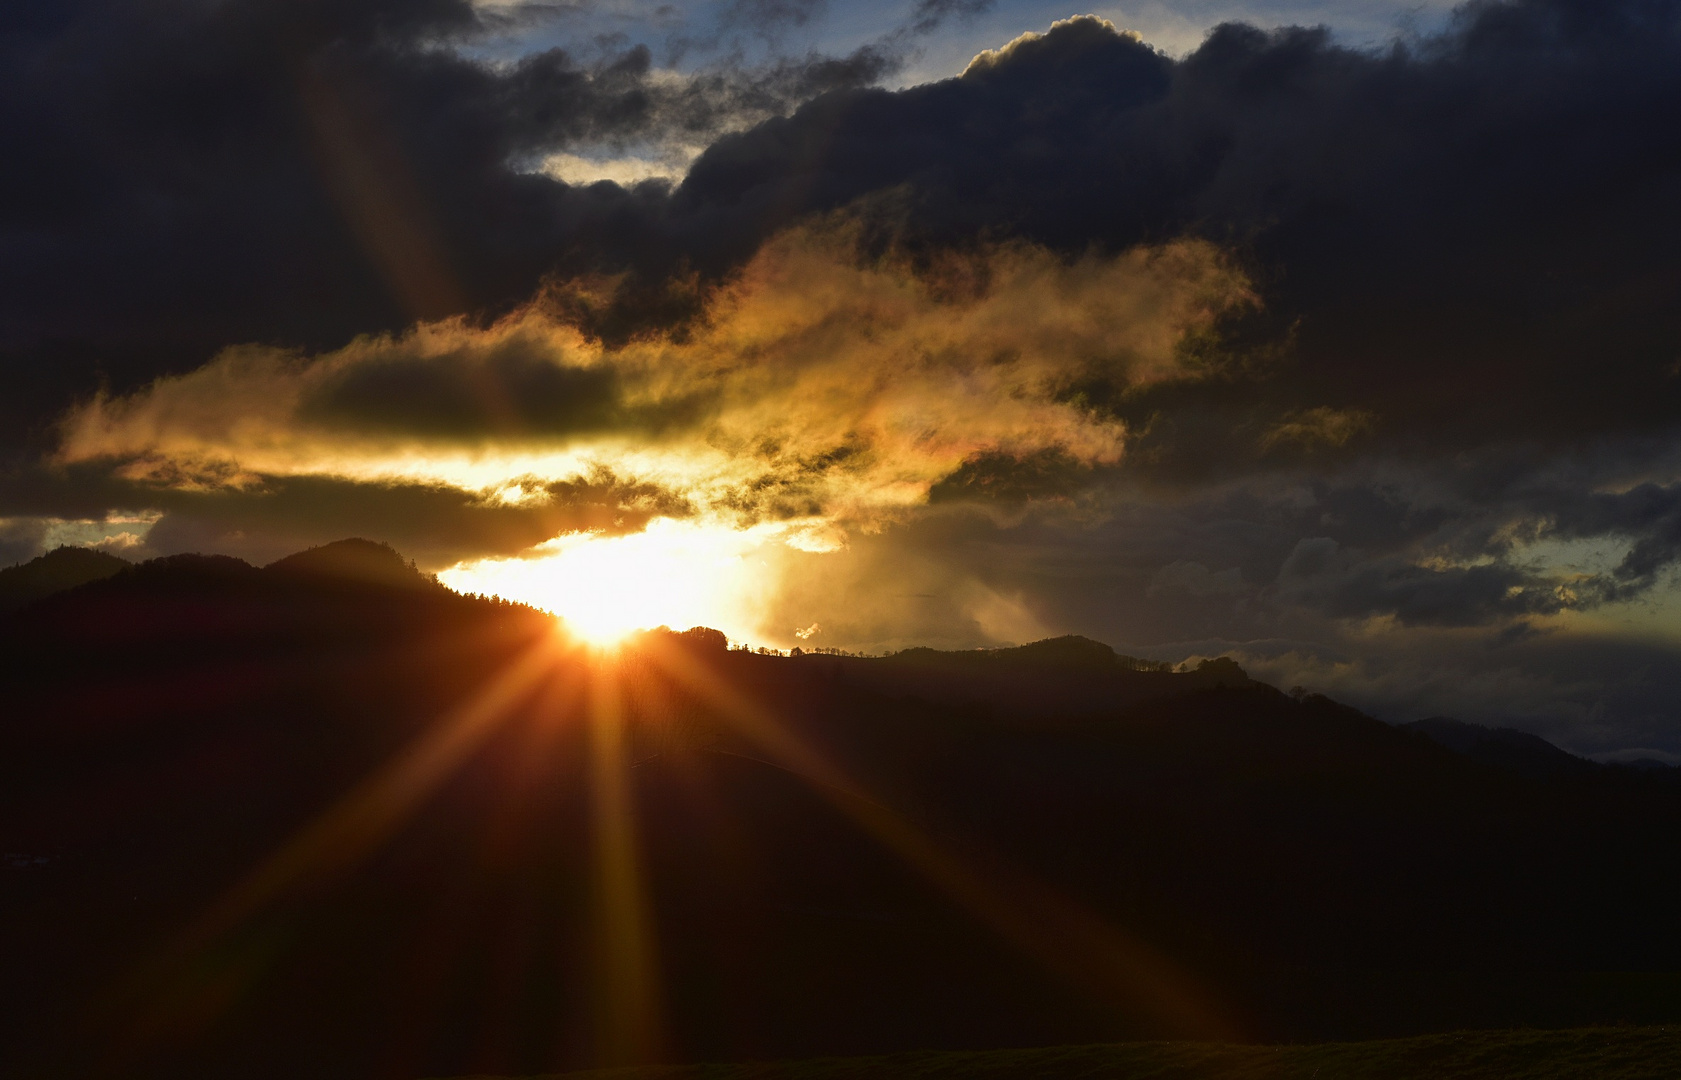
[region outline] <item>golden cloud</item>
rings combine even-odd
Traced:
[[[1301,447],[1339,447],[1373,428],[1376,419],[1372,413],[1355,409],[1338,409],[1322,406],[1294,413],[1272,426],[1261,436],[1260,446],[1267,450],[1289,445]]]
[[[1143,36],[1136,30],[1119,28],[1109,19],[1093,14],[1085,14],[1054,21],[1046,32],[1026,31],[999,48],[982,50],[972,58],[962,74],[965,77],[999,67],[1025,46],[1042,40],[1060,29],[1078,27],[1095,30],[1128,39],[1134,42],[1143,43]]]
[[[202,368],[124,397],[99,396],[63,421],[59,457],[63,462],[112,461],[128,477],[174,487],[248,486],[278,476],[329,476],[363,481],[444,483],[497,499],[550,496],[556,481],[606,475],[666,490],[697,515],[738,524],[772,520],[810,523],[810,546],[829,546],[828,531],[876,524],[927,499],[931,487],[980,455],[1058,454],[1085,465],[1113,464],[1124,454],[1127,432],[1120,420],[1090,407],[1076,389],[1093,382],[1130,389],[1204,374],[1184,360],[1183,342],[1235,306],[1255,302],[1245,277],[1215,246],[1192,240],[1070,260],[1028,243],[1005,243],[928,260],[900,252],[862,258],[855,226],[836,218],[781,233],[706,301],[702,315],[689,325],[609,348],[540,299],[486,328],[459,319],[418,325],[403,335],[367,337],[315,357],[251,344],[228,349]]]

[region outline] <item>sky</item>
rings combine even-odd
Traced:
[[[1537,0],[1480,4],[1151,2],[1075,9],[1000,0],[471,3],[466,0],[22,2],[0,16],[0,481],[0,566],[73,542],[137,558],[211,551],[262,562],[348,535],[388,542],[455,587],[538,602],[602,636],[636,624],[705,622],[753,644],[877,652],[917,645],[967,649],[1077,632],[1158,660],[1230,654],[1261,679],[1329,694],[1394,722],[1440,715],[1531,730],[1584,755],[1681,759],[1681,213],[1681,1]]]

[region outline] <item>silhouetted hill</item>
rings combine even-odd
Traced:
[[[309,549],[274,562],[264,569],[274,574],[401,587],[423,587],[436,584],[388,545],[357,538],[352,538]]]
[[[1201,689],[1254,685],[1240,666],[1228,658],[1205,660],[1192,672],[1177,672],[1172,666],[1116,653],[1110,646],[1079,636],[1064,636],[1013,648],[943,652],[926,648],[910,648],[858,669],[854,676],[884,694],[915,697],[948,707],[962,705],[990,714],[1026,712],[1069,717],[1111,711],[1119,705]],[[824,659],[821,654],[809,654],[800,661],[816,664]]]
[[[1491,728],[1444,717],[1433,717],[1400,725],[1401,729],[1416,731],[1448,749],[1485,764],[1537,778],[1559,775],[1580,775],[1602,767],[1596,763],[1573,755],[1535,735],[1510,728]]]
[[[356,543],[258,569],[233,559],[186,556],[148,562],[0,617],[0,956],[0,1072],[29,1077],[389,1077],[553,1070],[645,1056],[716,1060],[1092,1042],[1148,1037],[1347,1038],[1479,1026],[1661,1020],[1681,1017],[1681,790],[1632,770],[1598,769],[1537,779],[1474,760],[1316,695],[1298,700],[1250,679],[1228,659],[1176,673],[1077,638],[986,652],[784,657],[728,650],[714,630],[644,634],[616,657],[574,647],[541,612],[436,587],[389,550]]]
[[[90,548],[62,546],[28,562],[0,570],[0,613],[17,610],[36,600],[64,590],[112,576],[131,565],[127,560]]]

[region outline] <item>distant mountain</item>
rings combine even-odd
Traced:
[[[643,1056],[712,1061],[1099,1042],[1141,1037],[1307,1040],[1502,1026],[1681,1020],[1681,788],[1634,769],[1590,768],[1547,775],[1491,767],[1318,695],[1294,699],[1221,659],[1177,672],[1075,637],[1001,650],[778,657],[731,649],[715,630],[644,634],[616,655],[570,646],[549,615],[448,591],[378,544],[335,544],[262,568],[218,556],[157,559],[0,615],[0,1073],[22,1076],[260,1080],[536,1073]]]
[[[46,596],[114,575],[133,565],[126,560],[91,548],[62,546],[28,562],[0,570],[0,612],[14,611]]]
[[[1681,767],[1659,759],[1650,757],[1643,757],[1617,761],[1616,766],[1671,777],[1681,773]]]
[[[1177,671],[1174,666],[1120,654],[1107,644],[1071,635],[1008,648],[943,652],[927,648],[911,648],[884,658],[881,663],[859,666],[854,677],[881,693],[941,702],[945,707],[966,706],[988,714],[1090,715],[1111,711],[1117,706],[1224,686],[1236,688],[1257,686],[1236,662],[1224,657],[1202,661],[1193,671]]]
[[[1492,728],[1445,717],[1432,717],[1399,725],[1402,729],[1418,732],[1450,750],[1485,764],[1535,778],[1570,775],[1577,776],[1602,768],[1597,763],[1571,754],[1535,735],[1511,728]]]

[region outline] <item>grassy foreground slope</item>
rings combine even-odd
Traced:
[[[1474,1031],[1374,1041],[1288,1045],[1241,1045],[1194,1042],[1151,1042],[989,1051],[936,1052],[798,1061],[606,1069],[557,1074],[531,1080],[762,1080],[1099,1080],[1450,1080],[1669,1080],[1681,1075],[1681,1025],[1559,1030]]]

